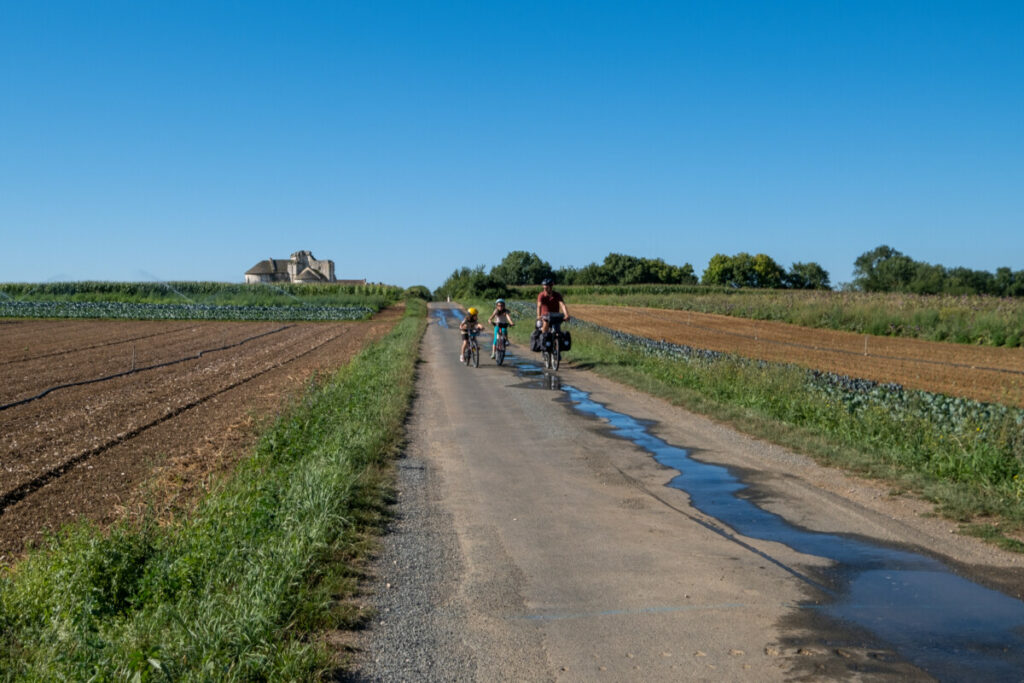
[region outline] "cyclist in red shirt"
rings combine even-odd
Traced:
[[[545,278],[541,283],[543,288],[537,297],[536,319],[541,322],[541,331],[542,335],[546,334],[551,323],[558,325],[562,322],[570,319],[566,305],[561,294],[553,290],[553,279]]]

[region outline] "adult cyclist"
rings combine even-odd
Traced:
[[[492,342],[492,347],[490,357],[495,359],[495,349],[497,345],[500,330],[503,326],[507,335],[507,328],[515,325],[510,312],[506,307],[504,299],[500,298],[496,300],[494,312],[488,317],[488,323],[494,325],[494,336]]]
[[[561,322],[570,320],[570,316],[563,298],[561,294],[553,290],[553,279],[545,278],[542,282],[542,289],[537,298],[536,314],[537,320],[541,322],[541,331],[542,337],[546,335],[551,325],[560,327]]]

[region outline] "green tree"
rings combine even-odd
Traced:
[[[575,284],[586,285],[606,285],[611,283],[605,270],[601,265],[594,263],[590,263],[577,271],[575,275]]]
[[[414,297],[429,301],[432,299],[432,295],[429,289],[422,285],[415,285],[407,288],[403,294],[407,297]]]
[[[763,253],[759,253],[752,258],[753,283],[749,286],[760,288],[782,288],[786,271],[776,262],[770,257]]]
[[[444,283],[434,293],[435,299],[444,299],[448,297],[455,299],[478,297],[489,298],[509,297],[509,291],[503,282],[497,280],[484,272],[484,265],[473,268],[463,267],[454,271]]]
[[[556,283],[564,285],[569,285],[580,284],[577,280],[579,271],[576,267],[569,266],[559,268],[555,269],[552,276]]]
[[[510,286],[518,285],[537,284],[545,278],[553,276],[553,270],[549,264],[534,253],[523,251],[513,251],[508,253],[502,261],[490,271],[490,276],[496,280]]]
[[[613,284],[637,284],[644,281],[645,268],[640,258],[617,253],[610,253],[605,257],[602,267],[608,280]]]
[[[717,253],[713,256],[704,272],[701,280],[703,284],[734,287],[763,288],[779,288],[783,286],[786,273],[782,267],[770,257],[764,254],[751,255],[747,252],[741,252],[731,256]]]
[[[947,276],[946,269],[940,265],[933,265],[917,261],[914,265],[914,274],[908,286],[908,290],[913,293],[920,294],[938,294],[943,292],[946,285]]]
[[[707,285],[713,285],[728,286],[734,281],[733,270],[733,258],[724,254],[718,253],[713,255],[703,273],[702,272],[701,283]]]
[[[794,289],[831,289],[828,272],[819,264],[814,262],[806,263],[793,263],[791,268],[784,278],[784,285],[789,288]]]
[[[917,269],[914,261],[900,252],[886,245],[882,245],[857,257],[854,263],[854,285],[860,290],[870,292],[907,291]]]

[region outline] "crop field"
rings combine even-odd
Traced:
[[[576,317],[601,326],[656,340],[776,362],[791,363],[814,369],[880,382],[894,382],[909,388],[1019,407],[1024,406],[1024,349],[957,344],[903,338],[875,336],[688,311],[580,304],[571,306],[570,311]]]
[[[385,335],[401,316],[400,308],[386,309],[367,322],[276,322],[0,320],[0,465],[0,564],[7,564],[29,542],[64,523],[83,517],[105,523],[146,504],[172,510],[182,505],[224,471],[252,444],[260,419],[273,414],[318,373],[332,373],[368,343]]]

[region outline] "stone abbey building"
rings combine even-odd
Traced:
[[[309,250],[294,252],[288,260],[271,258],[261,261],[245,272],[245,283],[250,284],[277,282],[310,283],[334,283],[338,282],[335,276],[334,261],[325,259],[316,259]],[[365,285],[365,281],[358,281]]]

